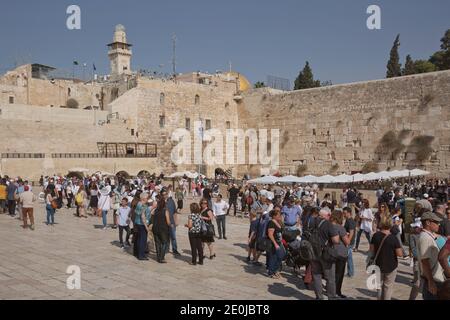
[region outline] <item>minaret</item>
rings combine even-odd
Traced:
[[[131,61],[132,53],[131,49],[132,45],[127,42],[125,27],[119,24],[115,29],[114,38],[112,43],[108,44],[109,50],[108,54],[111,64],[111,75],[131,74]]]

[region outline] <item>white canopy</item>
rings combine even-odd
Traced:
[[[311,175],[310,175],[303,177],[299,178],[299,183],[314,183],[316,182],[318,177]]]
[[[298,183],[300,182],[300,178],[295,176],[289,175],[290,176],[286,176],[278,179],[278,182],[283,183]]]
[[[430,172],[419,169],[414,169],[410,171],[410,175],[413,177],[421,176],[425,176],[430,174]]]
[[[335,181],[335,177],[334,177],[330,175],[324,175],[326,176],[318,177],[315,182],[318,183],[325,183],[323,184],[330,183],[334,183]]]
[[[249,180],[248,183],[253,184],[274,184],[278,182],[279,178],[274,176],[263,176],[265,177],[256,178],[258,179]]]
[[[349,175],[343,174],[342,175],[335,177],[335,183],[348,183],[353,181],[353,177]]]
[[[198,177],[198,173],[196,172],[184,171],[186,172],[177,172],[169,176],[169,178],[177,178],[187,176],[189,178],[194,179]]]

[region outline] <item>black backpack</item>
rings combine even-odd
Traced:
[[[323,252],[325,246],[323,245],[320,237],[319,230],[325,221],[326,220],[322,220],[318,225],[316,221],[312,227],[309,226],[310,220],[308,223],[307,229],[304,233],[302,242],[300,246],[300,255],[302,259],[309,262],[314,260],[317,261],[322,256]]]

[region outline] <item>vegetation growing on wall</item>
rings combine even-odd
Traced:
[[[76,109],[79,107],[79,104],[77,100],[72,98],[68,99],[66,103],[67,107],[67,108]]]
[[[362,173],[365,174],[372,172],[377,172],[379,171],[379,167],[377,163],[375,162],[368,162],[363,166],[362,171]]]

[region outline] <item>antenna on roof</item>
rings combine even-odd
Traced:
[[[173,57],[172,61],[173,71],[173,76],[176,77],[176,63],[177,65],[176,56],[176,52],[177,38],[175,32],[172,37],[173,47]]]

